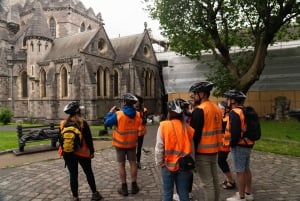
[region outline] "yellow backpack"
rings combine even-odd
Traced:
[[[65,153],[72,153],[77,150],[81,147],[82,139],[82,133],[78,125],[74,122],[67,122],[64,126],[61,132],[62,144],[62,151]]]

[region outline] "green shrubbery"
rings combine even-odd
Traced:
[[[13,115],[13,114],[10,110],[9,108],[5,107],[1,109],[0,114],[0,122],[4,124],[5,125],[6,125],[11,122]]]

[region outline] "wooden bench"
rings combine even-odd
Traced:
[[[24,147],[25,147],[27,143],[35,142],[39,141],[50,140],[50,148],[54,149],[57,148],[57,143],[59,139],[59,126],[55,126],[52,122],[50,125],[37,126],[29,127],[25,127],[21,125],[17,125],[17,130],[18,144],[19,148],[17,152],[15,152],[16,155],[20,154],[24,152]]]

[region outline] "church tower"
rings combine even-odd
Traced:
[[[28,93],[28,97],[39,97],[39,87],[38,89],[39,84],[40,76],[39,78],[40,73],[40,69],[38,65],[38,62],[42,61],[52,48],[53,43],[53,39],[50,33],[50,30],[48,26],[46,17],[43,12],[41,4],[39,1],[36,1],[34,7],[34,12],[32,17],[29,22],[27,30],[24,37],[24,42],[26,43],[27,51],[27,61]]]

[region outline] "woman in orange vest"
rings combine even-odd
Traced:
[[[230,141],[230,133],[229,136],[227,131],[225,134],[225,131],[226,125],[229,120],[228,111],[229,113],[229,107],[228,107],[226,102],[224,101],[223,101],[218,104],[218,105],[221,109],[223,113],[223,126],[222,124],[223,130],[223,134],[224,132],[223,139],[223,147],[222,145],[218,153],[218,163],[219,167],[222,171],[226,178],[222,183],[223,190],[224,189],[233,189],[237,186],[236,185],[229,167],[227,160],[228,156],[230,152],[230,148],[229,143],[225,143]]]
[[[92,137],[89,125],[83,118],[81,114],[80,106],[78,102],[71,102],[64,107],[64,112],[70,116],[67,119],[60,122],[60,130],[62,131],[67,122],[74,122],[78,125],[82,133],[82,144],[80,148],[71,153],[64,153],[62,146],[64,141],[61,138],[60,141],[59,154],[64,158],[66,167],[68,168],[70,179],[70,185],[74,201],[79,201],[78,190],[78,164],[80,164],[86,176],[89,185],[92,192],[92,196],[91,201],[99,201],[103,199],[101,195],[97,190],[94,176],[91,163],[91,160],[94,156],[94,149]]]
[[[163,201],[173,201],[173,195],[174,183],[175,183],[178,195],[181,201],[189,201],[189,187],[191,175],[192,174],[191,170],[186,170],[180,169],[179,164],[179,159],[184,156],[189,155],[194,158],[193,137],[194,130],[184,121],[183,112],[182,102],[178,99],[174,99],[168,103],[168,120],[162,121],[158,129],[157,134],[155,150],[155,160],[157,165],[161,167],[162,182],[163,188]]]

